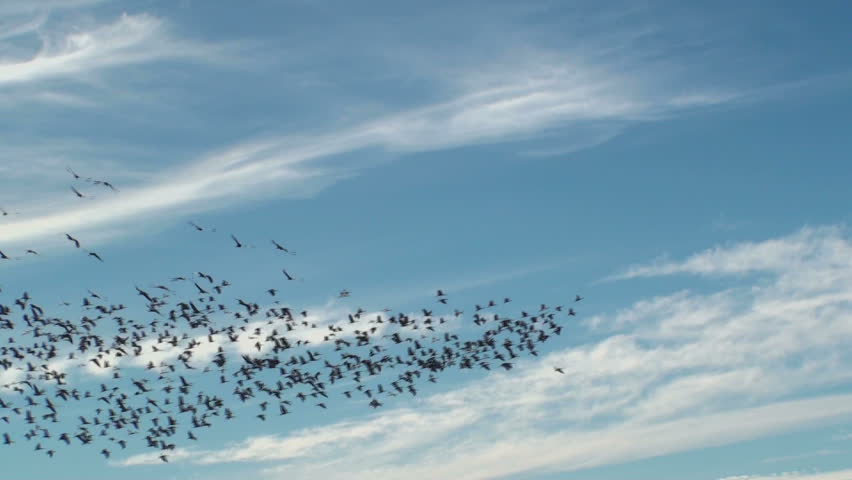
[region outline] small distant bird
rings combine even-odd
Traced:
[[[583,300],[584,297],[580,296],[581,295],[576,295],[575,298],[575,302],[579,302],[579,301]]]
[[[287,269],[282,269],[283,274],[285,275],[288,280],[294,280],[294,277],[291,276],[286,270]]]
[[[78,198],[85,198],[86,196],[77,190],[75,187],[71,186],[70,188],[75,194]]]
[[[236,235],[231,234],[231,237],[232,239],[235,243],[236,248],[243,248],[243,244],[234,236]]]
[[[81,247],[80,243],[77,239],[66,233],[66,235],[65,233],[67,239],[75,244],[76,248],[80,248]]]
[[[290,253],[289,252],[289,250],[274,240],[272,240],[272,242],[277,250],[279,250]]]
[[[554,370],[559,373],[561,374],[565,374],[563,368],[559,367],[554,367]]]
[[[104,261],[97,253],[93,252],[88,252],[88,255],[93,257],[102,262]]]
[[[70,167],[66,167],[66,171],[67,171],[76,179],[80,179],[81,177],[73,171]]]
[[[93,183],[98,184],[99,184],[107,187],[116,192],[118,192],[118,189],[108,181],[96,181]]]

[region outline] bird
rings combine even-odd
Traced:
[[[76,248],[80,248],[81,246],[80,242],[75,238],[71,236],[72,235],[66,233],[65,235],[68,240],[74,243]]]
[[[277,250],[278,250],[290,253],[289,252],[289,250],[274,240],[272,240],[272,242]]]
[[[243,248],[243,244],[234,236],[236,235],[230,234],[231,238],[235,243],[235,247],[238,248]]]
[[[74,186],[69,187],[78,198],[83,198],[87,197],[87,196],[78,191]]]
[[[79,314],[71,313],[73,301],[40,303],[26,292],[0,304],[0,329],[8,331],[0,350],[0,367],[20,369],[21,380],[7,385],[0,400],[0,421],[20,424],[27,440],[51,457],[57,450],[49,442],[100,446],[105,459],[111,458],[113,448],[107,441],[126,449],[134,438],[156,450],[163,463],[180,442],[197,441],[214,422],[234,420],[235,404],[259,407],[254,413],[262,422],[275,420],[269,413],[278,403],[280,415],[295,413],[300,403],[333,411],[337,403],[327,400],[337,387],[347,399],[357,400],[366,396],[372,409],[382,407],[387,398],[409,393],[414,397],[448,370],[502,367],[500,374],[510,375],[520,355],[537,355],[538,344],[560,336],[555,314],[545,307],[533,317],[523,311],[519,317],[500,311],[511,307],[507,296],[502,303],[490,299],[477,305],[473,325],[462,330],[436,331],[447,319],[427,307],[394,313],[389,307],[374,315],[361,307],[319,324],[306,310],[276,302],[265,305],[253,300],[251,292],[232,297],[225,289],[232,283],[201,271],[168,278],[193,284],[149,282],[149,291],[134,286],[151,315],[124,315],[121,300],[86,289]],[[101,373],[100,383],[68,385],[66,368],[88,368]],[[263,284],[253,294],[277,296],[279,289]],[[65,419],[60,415],[66,406],[83,414],[77,420]],[[68,316],[47,311],[47,305],[59,305]],[[66,238],[80,248],[80,242],[66,232]],[[348,288],[338,291],[340,297],[351,296]],[[456,318],[465,314],[461,307],[453,309]],[[447,299],[443,290],[437,290],[438,301]],[[54,422],[62,426],[60,431],[51,433]],[[92,257],[103,261],[97,253],[84,250]],[[288,280],[295,280],[285,269],[281,270]],[[553,367],[557,373],[565,374],[563,367]],[[56,361],[67,357],[67,367]],[[7,433],[3,443],[14,443]],[[210,385],[222,385],[222,391],[214,390]],[[136,363],[140,368],[123,368]]]
[[[107,181],[99,180],[95,180],[91,182],[96,185],[100,185],[105,186],[111,189],[112,191],[117,192],[119,191],[114,185]]]

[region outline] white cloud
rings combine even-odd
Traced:
[[[122,65],[147,62],[157,59],[183,57],[187,58],[209,56],[211,48],[172,39],[162,20],[147,14],[124,14],[114,23],[100,26],[91,30],[68,33],[63,36],[44,35],[41,50],[32,58],[25,61],[6,61],[0,64],[0,86],[32,82],[57,77],[78,79],[101,69]]]
[[[796,471],[792,472],[784,472],[776,474],[766,475],[740,475],[721,478],[718,480],[852,480],[852,468],[845,470],[839,470],[826,472],[812,473],[800,472]]]
[[[142,217],[168,212],[172,215],[215,208],[222,202],[247,199],[246,193],[305,196],[348,176],[361,167],[356,163],[320,163],[334,156],[373,147],[399,152],[435,150],[470,144],[508,141],[574,122],[620,120],[638,120],[665,110],[645,99],[621,93],[629,79],[548,67],[544,73],[533,72],[527,77],[511,75],[505,84],[468,92],[448,102],[388,115],[349,128],[323,134],[283,137],[247,142],[173,169],[159,172],[155,180],[123,190],[121,195],[86,202],[13,223],[0,234],[3,243],[23,243],[70,230],[79,232],[138,220]],[[151,36],[160,24],[150,17],[126,18],[123,22],[132,25],[108,30],[140,30],[132,38]],[[100,44],[95,34],[92,40],[78,40],[79,45]],[[118,61],[118,54],[97,62]],[[51,71],[51,67],[38,67],[35,72]],[[30,200],[25,197],[17,201],[23,204]]]
[[[815,451],[799,454],[780,456],[767,458],[760,461],[763,463],[773,463],[786,462],[808,458],[838,455],[847,455],[851,452],[846,451],[829,449],[823,449]]]
[[[42,12],[33,17],[28,18],[20,22],[6,22],[0,23],[0,40],[11,38],[33,32],[40,28],[43,25],[47,18],[46,14]]]
[[[789,272],[804,264],[811,265],[816,258],[848,265],[849,246],[838,236],[840,227],[822,227],[818,228],[805,228],[793,235],[787,237],[759,242],[745,242],[733,247],[717,247],[692,256],[682,262],[671,262],[663,260],[650,265],[637,265],[620,274],[614,275],[611,279],[625,279],[680,274],[717,275],[745,274],[759,272]]]
[[[194,451],[185,461],[201,463],[287,459],[287,463],[264,470],[272,478],[409,478],[413,479],[448,478],[483,479],[546,471],[571,471],[735,442],[852,419],[852,394],[821,395],[821,389],[852,383],[848,345],[852,337],[852,275],[848,266],[850,242],[840,227],[808,228],[775,240],[719,247],[668,266],[661,271],[718,272],[736,276],[743,270],[761,272],[755,283],[705,294],[683,291],[634,304],[631,308],[597,318],[591,328],[612,333],[605,339],[556,352],[537,361],[522,361],[511,374],[495,373],[459,389],[422,398],[409,408],[380,411],[375,415],[283,435],[250,439],[221,451]],[[323,452],[334,450],[340,455],[329,461]],[[554,373],[552,366],[563,366],[566,375]],[[814,281],[825,276],[832,282]]]

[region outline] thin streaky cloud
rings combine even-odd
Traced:
[[[23,14],[42,11],[61,10],[71,10],[94,6],[98,4],[105,3],[106,0],[41,0],[37,1],[23,0],[5,0],[0,5],[0,13],[7,14]]]
[[[818,256],[824,252],[838,247],[836,233],[840,231],[839,225],[829,227],[805,228],[788,237],[760,242],[744,242],[733,248],[716,247],[694,255],[680,262],[660,260],[651,264],[632,266],[625,271],[606,278],[604,280],[622,280],[645,277],[666,276],[680,274],[717,275],[745,274],[772,271],[787,271],[813,256]],[[820,242],[812,242],[816,238]]]
[[[0,40],[6,39],[34,32],[43,26],[48,17],[47,13],[41,12],[28,20],[16,23],[10,22],[10,24],[4,23],[0,24]]]
[[[83,207],[66,208],[54,213],[13,223],[0,232],[0,241],[7,243],[29,242],[70,229],[95,229],[168,210],[177,213],[208,210],[219,205],[216,201],[244,199],[247,190],[257,194],[300,195],[320,189],[350,175],[358,166],[351,163],[323,165],[322,161],[341,154],[369,148],[378,148],[398,153],[437,150],[472,144],[500,142],[527,137],[543,129],[592,120],[635,121],[653,117],[666,109],[642,99],[630,98],[619,92],[619,86],[628,80],[586,78],[575,72],[556,71],[545,78],[519,79],[517,83],[472,92],[450,101],[378,118],[347,129],[320,134],[282,137],[246,142],[162,174],[162,180],[125,191],[121,195],[103,202],[95,200]],[[158,22],[150,17],[130,21],[144,32],[155,29]]]
[[[172,38],[163,19],[146,14],[125,14],[116,21],[88,31],[69,33],[57,38],[47,37],[38,53],[27,61],[7,61],[0,64],[0,85],[24,84],[57,77],[74,78],[81,75],[87,75],[102,69],[136,63],[142,63],[165,58],[215,58],[214,48]]]
[[[603,317],[596,326],[613,326],[621,330],[594,343],[580,345],[550,354],[540,360],[519,362],[516,376],[493,374],[460,388],[422,398],[414,410],[391,409],[363,419],[349,420],[287,435],[251,438],[221,450],[192,451],[184,460],[198,465],[238,460],[246,462],[287,460],[288,464],[267,468],[269,477],[309,478],[312,474],[337,479],[345,469],[348,478],[397,478],[404,474],[414,479],[441,477],[484,479],[514,474],[572,471],[752,439],[844,421],[852,417],[850,395],[819,395],[823,388],[851,380],[851,373],[835,366],[850,359],[847,346],[852,330],[847,320],[852,304],[852,278],[843,262],[852,244],[840,228],[830,226],[800,231],[786,237],[754,243],[750,254],[759,259],[777,250],[777,244],[798,238],[803,254],[789,270],[767,269],[760,287],[746,286],[705,294],[683,291],[634,304],[630,309]],[[742,259],[742,244],[714,249],[713,261],[726,266],[729,255]],[[321,452],[347,450],[352,441],[371,456],[357,450],[328,464]],[[148,457],[131,457],[126,464],[146,463]],[[553,365],[564,366],[565,376],[554,376]],[[814,277],[832,278],[832,282],[811,282]],[[814,392],[803,398],[800,392]]]
[[[852,480],[852,469],[839,470],[815,473],[800,472],[796,471],[788,472],[784,472],[767,475],[736,475],[719,478],[718,480]]]

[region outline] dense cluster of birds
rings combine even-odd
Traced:
[[[77,311],[57,316],[26,292],[11,295],[0,289],[0,406],[0,425],[8,425],[2,443],[9,446],[22,439],[35,443],[35,449],[53,458],[59,448],[73,444],[95,446],[106,459],[134,439],[155,450],[164,463],[180,442],[196,441],[205,429],[243,415],[262,421],[296,412],[301,408],[327,409],[346,399],[363,401],[365,406],[378,409],[393,396],[416,396],[423,382],[436,382],[448,369],[512,369],[520,355],[538,355],[538,346],[563,332],[562,321],[577,314],[569,305],[545,305],[510,315],[501,312],[512,302],[511,298],[484,301],[465,310],[453,307],[445,290],[434,292],[435,308],[447,309],[446,314],[427,307],[416,312],[372,311],[350,307],[335,320],[287,305],[279,297],[280,284],[256,293],[265,300],[228,295],[232,283],[206,272],[195,272],[149,286],[134,286],[134,302],[116,303],[91,290],[78,302],[61,302],[59,309]],[[82,178],[69,168],[73,178],[118,191],[110,182]],[[270,248],[288,255],[294,253],[273,239]],[[283,268],[282,283],[297,279]],[[235,248],[250,248],[233,234]],[[348,300],[353,294],[345,288],[336,296]],[[80,240],[66,233],[75,248],[81,248]],[[212,229],[188,222],[198,232]],[[79,199],[88,197],[72,186]],[[97,260],[104,261],[96,252],[87,252]],[[574,304],[584,299],[576,294]]]

